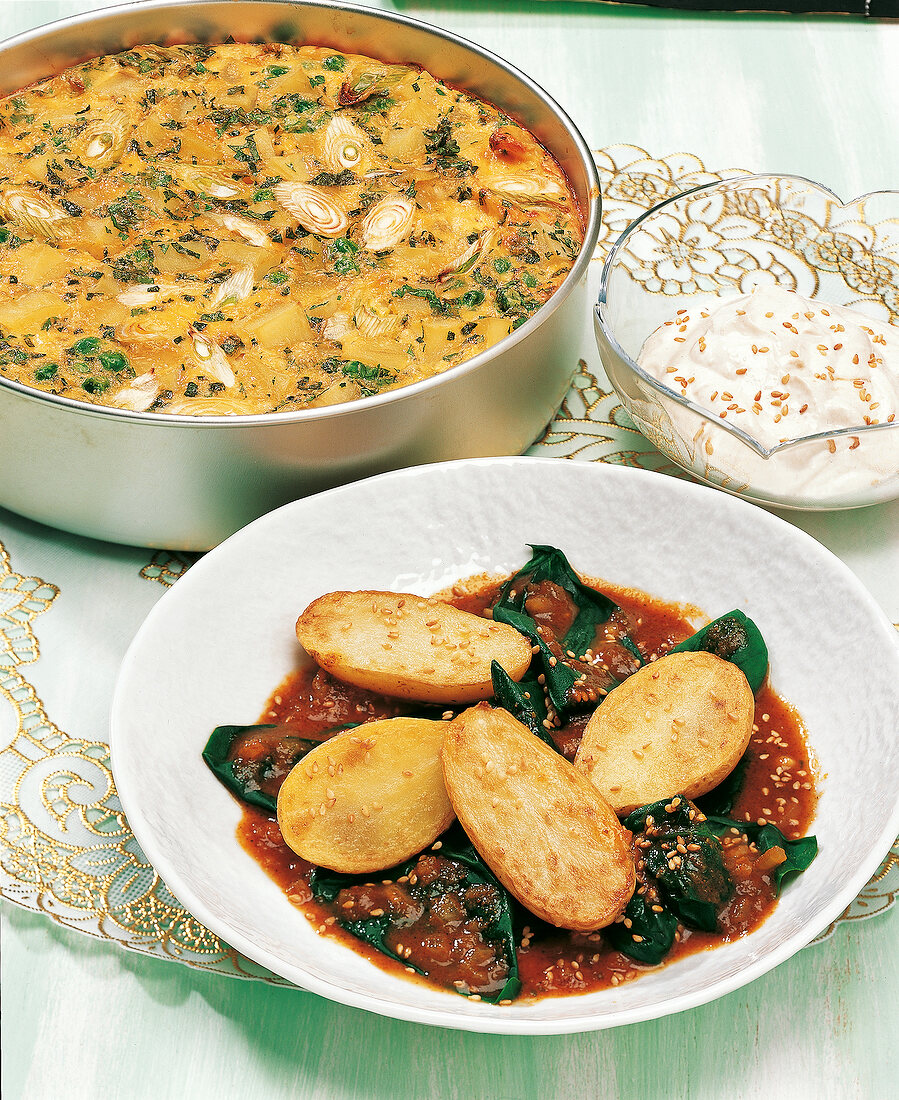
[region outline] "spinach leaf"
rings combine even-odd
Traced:
[[[538,649],[537,657],[542,666],[546,692],[556,711],[564,718],[584,705],[578,689],[587,675],[601,694],[617,683],[610,675],[603,676],[597,667],[570,664],[569,653],[581,655],[594,644],[598,628],[607,622],[619,608],[611,599],[581,582],[560,550],[549,546],[532,544],[533,557],[502,588],[492,613],[494,620],[510,625],[527,636]],[[562,590],[569,602],[569,621],[556,629],[557,637],[547,640],[547,633],[527,611],[527,601],[545,581]],[[642,659],[631,638],[623,637],[619,642],[642,664]]]
[[[272,814],[276,813],[277,793],[271,793],[272,783],[284,778],[295,764],[321,741],[295,736],[288,727],[265,724],[252,725],[226,725],[217,727],[210,736],[202,753],[202,757],[212,772],[238,799]],[[237,740],[258,732],[261,752],[253,759],[231,759],[231,750]],[[267,731],[281,731],[274,735]],[[262,789],[267,784],[269,791]]]
[[[668,801],[661,800],[633,811],[624,821],[625,827],[640,835],[639,847],[645,868],[658,890],[662,904],[673,912],[685,926],[709,932],[716,931],[718,912],[733,894],[733,884],[724,864],[720,839],[709,823],[693,804],[680,795]]]
[[[786,856],[784,861],[770,870],[770,877],[776,894],[780,893],[784,880],[806,870],[816,857],[818,849],[816,836],[808,836],[792,840],[787,839],[779,829],[772,824],[761,825],[732,819],[721,815],[710,815],[708,819],[710,828],[718,835],[722,835],[732,827],[745,835],[763,853],[773,848],[781,848]]]
[[[634,894],[625,911],[624,918],[630,923],[616,922],[604,930],[605,940],[616,950],[639,962],[649,965],[657,965],[664,959],[674,944],[679,919],[670,910],[646,900],[644,896]]]
[[[456,308],[475,309],[483,303],[485,297],[484,292],[478,289],[472,289],[453,301]]]
[[[496,660],[491,663],[491,676],[496,703],[529,729],[532,733],[556,750],[555,743],[543,724],[547,716],[543,690],[536,677],[528,677],[516,683]]]
[[[426,954],[399,955],[388,942],[392,932],[404,929],[414,938],[416,921],[422,920],[426,934],[441,912],[451,907],[466,917],[466,923],[479,923],[482,938],[495,946],[496,958],[504,964],[506,976],[500,989],[478,992],[481,999],[491,1003],[513,998],[521,991],[510,897],[480,857],[458,822],[442,836],[438,852],[428,851],[376,876],[381,887],[388,881],[402,887],[412,904],[403,910],[377,905],[379,912],[361,917],[353,917],[353,906],[340,905],[344,916],[338,918],[338,925],[383,953],[433,980],[441,980],[441,962],[429,967]],[[372,876],[340,874],[317,866],[311,873],[310,884],[314,896],[322,902],[335,902],[343,891],[350,891],[345,900],[353,901],[353,888],[372,885]],[[421,876],[425,862],[435,855],[450,862],[444,874]],[[414,880],[400,884],[397,880],[411,875]],[[419,914],[416,920],[410,920],[410,910]],[[471,993],[458,989],[464,996]]]
[[[527,598],[533,588],[542,581],[549,581],[561,588],[569,595],[576,613],[573,621],[560,641],[565,649],[581,655],[594,641],[597,628],[607,622],[619,607],[610,598],[582,583],[571,567],[562,551],[546,545],[532,544],[533,557],[502,588],[499,601],[494,609],[494,618],[498,618],[509,610],[523,612]],[[640,655],[631,642],[628,647],[636,657]]]
[[[811,836],[788,841],[776,826],[755,824],[719,815],[705,815],[686,799],[679,795],[668,802],[662,800],[633,811],[622,823],[633,832],[643,865],[637,876],[644,893],[635,893],[624,912],[622,920],[605,930],[605,937],[615,949],[642,963],[659,964],[673,945],[678,922],[700,931],[716,931],[717,914],[733,894],[733,886],[723,861],[720,838],[732,828],[746,835],[762,854],[772,848],[781,848],[787,858],[768,872],[777,894],[786,878],[807,869],[817,854],[817,840]]]
[[[633,833],[640,860],[638,867],[638,891],[633,895],[620,920],[605,930],[605,938],[616,950],[642,963],[655,965],[661,962],[673,946],[678,923],[710,933],[716,930],[718,913],[733,893],[733,885],[724,865],[720,840],[716,832],[692,803],[681,796],[640,807],[625,818],[623,824]]]
[[[756,624],[741,611],[736,610],[720,617],[674,647],[671,652],[679,652],[704,650],[736,665],[744,672],[754,694],[765,680],[768,664],[768,653],[766,645]]]

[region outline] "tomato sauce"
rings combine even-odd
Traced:
[[[789,840],[805,836],[814,816],[817,797],[814,776],[800,716],[765,683],[757,694],[752,738],[746,754],[744,782],[728,816],[735,820],[776,825]],[[536,919],[523,927],[517,949],[522,999],[587,992],[619,984],[655,967],[641,964],[611,948],[601,932],[577,933],[552,928]],[[410,966],[384,955],[339,927],[340,910],[379,903],[360,890],[330,904],[314,899],[310,886],[311,866],[286,847],[275,819],[256,808],[246,807],[237,833],[241,843],[321,933],[336,937],[385,970],[415,975]],[[341,683],[322,671],[313,669],[292,674],[273,694],[259,721],[293,727],[300,736],[321,741],[337,726],[395,716],[403,711],[403,704]],[[769,873],[775,864],[777,851],[762,853],[744,836],[733,831],[723,837],[724,861],[736,889],[719,915],[717,932],[705,934],[679,926],[674,946],[663,963],[740,938],[758,926],[774,908],[776,897]],[[693,634],[696,610],[666,603],[638,592],[590,582],[617,602],[622,611],[616,629],[629,634],[646,661],[665,655],[676,643]],[[475,584],[468,582],[443,595],[454,605],[482,615],[496,598],[499,582]],[[457,949],[465,936],[471,937],[471,921],[458,913],[455,922],[436,911],[428,916],[426,937],[431,945],[437,940],[454,941]],[[552,733],[558,748],[570,760],[575,756],[587,715]],[[445,961],[437,981],[465,992],[472,980],[472,971]],[[394,905],[415,903],[406,895],[401,903],[396,892],[403,885],[385,881],[369,883],[369,892],[392,893]],[[410,955],[420,947],[404,928],[402,938]],[[489,976],[491,961],[485,959],[483,973]],[[479,951],[462,951],[470,961]]]

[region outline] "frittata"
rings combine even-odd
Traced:
[[[53,394],[138,412],[220,415],[290,411],[368,396],[432,376],[488,348],[520,325],[551,296],[569,272],[583,240],[580,214],[562,170],[532,134],[501,112],[419,69],[311,46],[228,44],[143,47],[89,61],[0,101],[0,375]]]

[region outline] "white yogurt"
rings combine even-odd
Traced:
[[[778,287],[765,287],[743,296],[702,307],[681,308],[645,341],[639,365],[668,386],[742,430],[766,448],[814,433],[893,421],[899,409],[899,328],[871,319],[854,309],[823,304]]]
[[[750,294],[730,299],[686,300],[645,342],[638,358],[642,368],[669,388],[714,414],[723,423],[740,429],[768,451],[785,442],[820,433],[895,422],[899,406],[899,327],[867,317],[856,310],[811,300],[779,287],[762,287]],[[733,437],[705,421],[698,431],[695,420],[669,409],[673,425],[682,439],[708,466],[764,496],[778,496],[787,488],[803,495],[810,503],[851,496],[855,487],[870,486],[898,475],[899,429],[788,448],[767,462]]]

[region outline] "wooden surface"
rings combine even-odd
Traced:
[[[58,927],[48,917],[2,905],[3,1095],[7,1100],[81,1097],[348,1100],[586,1098],[814,1099],[897,1096],[899,955],[897,911],[839,928],[829,940],[806,949],[761,980],[712,1004],[669,1018],[606,1032],[546,1038],[480,1036],[418,1027],[342,1007],[299,991],[228,979],[142,956]],[[594,148],[625,141],[658,156],[688,151],[713,169],[740,167],[802,173],[846,196],[899,185],[899,27],[842,19],[679,15],[606,5],[447,0],[441,4],[397,3],[398,9],[468,36],[525,69],[566,107]],[[899,542],[899,509],[894,504],[853,514],[807,517],[798,522],[851,564],[896,621],[895,555]],[[71,0],[0,1],[0,34],[12,32],[100,4]],[[103,609],[83,608],[101,629]]]

